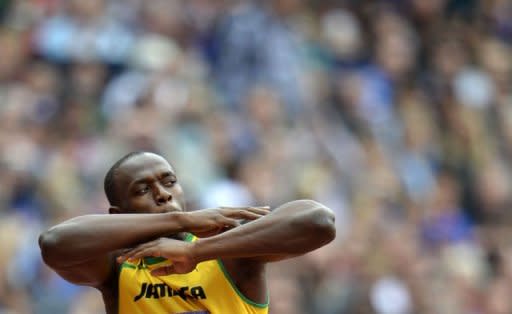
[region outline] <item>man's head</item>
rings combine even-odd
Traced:
[[[105,176],[104,185],[105,193],[110,204],[110,213],[158,213],[178,210],[182,212],[185,208],[183,191],[177,180],[176,176],[173,169],[170,165],[162,156],[150,152],[138,151],[129,153],[116,162],[110,169]]]

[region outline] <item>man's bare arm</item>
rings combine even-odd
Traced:
[[[53,269],[70,282],[98,287],[102,285],[110,276],[114,260],[112,254],[116,250],[132,247],[138,244],[160,237],[168,236],[182,232],[204,233],[208,234],[219,232],[225,228],[232,228],[238,225],[237,219],[256,219],[267,213],[266,211],[258,208],[246,209],[222,209],[210,209],[191,212],[178,212],[155,214],[126,214],[104,215],[90,215],[73,218],[51,228],[40,236],[39,243],[44,261]]]
[[[219,257],[224,258],[251,258],[264,262],[270,262],[289,257],[301,255],[316,249],[330,242],[335,238],[334,215],[331,210],[318,202],[307,200],[301,200],[284,204],[262,219],[258,221],[251,222],[237,229],[231,230],[225,234],[221,234],[214,237],[197,241],[194,251],[195,258],[200,261]]]
[[[119,260],[122,261],[128,258],[139,258],[145,256],[163,256],[173,261],[173,265],[152,273],[156,275],[163,275],[173,273],[185,273],[193,269],[198,262],[219,258],[247,258],[260,262],[269,262],[306,253],[327,244],[335,238],[334,215],[331,210],[318,202],[307,200],[300,200],[284,204],[262,218],[226,232],[209,238],[201,239],[193,243],[182,243],[168,239],[160,239],[143,244],[124,254]]]

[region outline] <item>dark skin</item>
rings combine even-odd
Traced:
[[[199,262],[220,258],[240,291],[253,302],[266,303],[265,263],[271,262],[307,253],[333,240],[335,236],[334,216],[329,209],[317,202],[306,200],[289,202],[271,211],[263,207],[229,208],[225,207],[206,209],[190,212],[185,211],[183,192],[169,163],[160,156],[149,152],[129,158],[118,170],[115,179],[119,203],[109,209],[110,215],[90,215],[73,218],[49,229],[41,235],[39,241],[44,261],[65,279],[73,283],[95,287],[101,291],[108,313],[117,313],[117,274],[120,263],[130,258],[161,256],[173,261],[172,267],[155,269],[152,274],[156,276],[191,272]],[[190,243],[182,240],[185,231],[200,237],[197,241]],[[241,220],[250,222],[241,225]]]

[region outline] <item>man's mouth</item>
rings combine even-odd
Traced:
[[[182,211],[181,209],[175,206],[171,205],[164,205],[166,206],[162,206],[159,210],[160,211],[163,213],[173,212]]]

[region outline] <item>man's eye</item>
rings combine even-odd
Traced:
[[[149,188],[147,187],[143,187],[145,188],[142,188],[136,191],[137,194],[142,195],[148,192],[149,190]]]
[[[172,187],[176,182],[176,180],[171,180],[163,182],[163,185],[168,187]]]

